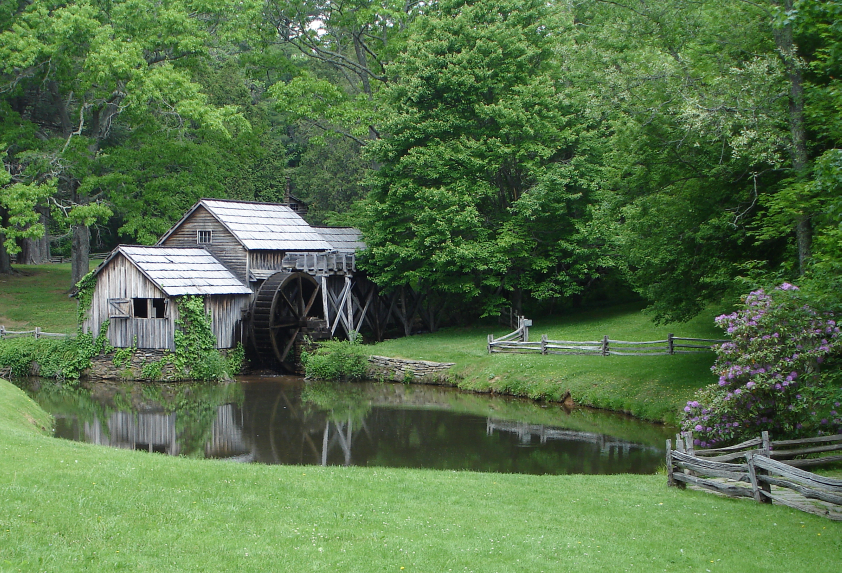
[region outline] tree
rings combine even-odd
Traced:
[[[34,124],[39,140],[10,149],[12,159],[29,156],[29,168],[38,170],[39,176],[52,175],[58,180],[53,201],[68,218],[73,234],[73,281],[80,279],[88,271],[89,226],[110,216],[103,190],[87,177],[98,176],[102,149],[115,144],[139,123],[154,118],[160,131],[174,136],[183,135],[189,127],[199,124],[226,134],[248,127],[241,113],[231,106],[214,106],[191,76],[191,65],[208,53],[220,38],[238,38],[237,19],[255,7],[253,3],[223,2],[198,5],[178,0],[164,4],[151,4],[137,0],[110,2],[37,0],[20,4],[0,20],[4,26],[0,39],[0,72],[4,86],[3,97],[22,122]]]
[[[653,3],[624,0],[620,2],[588,2],[577,5],[577,21],[582,23],[579,35],[582,76],[577,81],[611,125],[611,153],[605,158],[606,177],[594,205],[594,232],[602,235],[633,288],[645,297],[658,320],[684,320],[698,313],[706,304],[732,292],[734,279],[756,260],[772,269],[786,260],[785,241],[772,237],[759,241],[751,233],[763,215],[762,198],[776,193],[791,164],[786,68],[778,54],[769,12],[754,4],[740,1],[722,3],[675,0]]]
[[[537,1],[478,0],[441,2],[411,26],[405,48],[385,70],[393,80],[381,90],[382,138],[365,148],[380,167],[372,182],[372,189],[359,211],[367,247],[364,266],[382,287],[396,287],[409,283],[426,290],[455,295],[461,300],[480,301],[488,310],[502,303],[501,293],[525,291],[540,299],[579,291],[580,281],[596,273],[601,261],[580,243],[579,223],[586,215],[586,202],[599,168],[587,163],[593,155],[580,155],[579,149],[595,145],[597,137],[584,108],[566,84],[558,60],[571,17],[560,8]]]

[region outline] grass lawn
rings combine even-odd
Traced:
[[[264,466],[168,457],[59,440],[43,435],[47,416],[16,387],[0,380],[0,571],[264,571],[430,572],[434,571],[523,572],[593,571],[836,572],[842,568],[842,525],[786,508],[667,488],[663,476],[535,476],[349,467]]]
[[[62,264],[28,265],[13,265],[16,275],[0,275],[0,324],[11,330],[31,330],[38,327],[47,332],[72,333],[76,331],[76,300],[69,297],[68,293],[71,287],[71,263]],[[91,269],[95,268],[99,261],[91,262]]]
[[[582,356],[502,354],[488,355],[485,337],[492,332],[498,337],[505,333],[503,327],[495,326],[444,329],[436,333],[389,340],[374,346],[372,353],[388,356],[455,363],[454,371],[460,376],[459,387],[479,391],[488,391],[538,398],[557,399],[569,390],[576,403],[627,412],[651,420],[673,422],[676,414],[696,389],[714,381],[710,370],[715,354],[659,356]],[[635,306],[629,305],[585,312],[569,316],[535,320],[529,338],[536,341],[543,333],[556,340],[600,340],[606,333],[613,339],[637,341],[665,339],[670,331],[677,336],[707,338],[723,338],[723,333],[713,325],[714,311],[708,311],[686,323],[661,326],[655,324]]]

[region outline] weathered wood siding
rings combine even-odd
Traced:
[[[137,347],[141,349],[163,349],[174,350],[175,323],[178,318],[177,300],[168,297],[124,256],[119,253],[99,274],[88,316],[83,325],[84,331],[97,336],[103,322],[109,322],[108,339],[111,345],[118,348],[131,347],[137,336]],[[216,295],[205,297],[205,308],[212,316],[212,327],[217,343],[217,348],[232,348],[241,340],[242,314],[249,304],[249,295]],[[131,316],[131,302],[132,298],[166,298],[166,318],[135,318]],[[116,299],[127,300],[128,318],[112,318],[113,309],[109,302]]]
[[[281,270],[283,261],[285,255],[285,251],[267,250],[253,250],[248,252],[249,260],[249,268],[263,270]]]
[[[98,275],[88,316],[83,325],[83,330],[97,336],[102,322],[109,322],[107,338],[112,346],[119,348],[131,347],[137,336],[137,347],[147,349],[173,349],[173,338],[174,326],[178,311],[172,301],[167,300],[166,318],[111,318],[110,300],[119,299],[129,300],[128,306],[132,298],[166,298],[165,294],[139,271],[136,266],[119,253]]]
[[[250,299],[249,295],[215,295],[206,298],[205,307],[212,317],[212,329],[217,342],[216,348],[233,348],[242,338],[243,318],[243,311],[248,309]]]
[[[174,247],[201,247],[208,251],[245,284],[248,284],[248,252],[226,228],[201,205],[164,241],[161,246]],[[211,243],[197,243],[197,230],[211,230],[213,234]]]

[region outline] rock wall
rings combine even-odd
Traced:
[[[376,379],[385,379],[400,382],[407,382],[449,385],[455,385],[455,376],[450,370],[454,363],[443,363],[403,359],[380,356],[369,356],[369,375]]]
[[[173,381],[177,380],[175,369],[169,362],[161,363],[161,362],[169,352],[160,350],[137,349],[125,360],[122,355],[115,365],[115,352],[96,356],[91,359],[91,368],[85,372],[85,376],[90,379],[121,380],[140,380]],[[158,368],[160,362],[160,376],[156,377],[151,376]]]

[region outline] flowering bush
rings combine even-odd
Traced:
[[[731,314],[717,317],[716,322],[726,330],[732,340],[716,347],[717,359],[711,370],[718,376],[718,382],[702,389],[684,407],[681,429],[693,432],[695,443],[703,447],[715,447],[731,442],[758,436],[762,430],[768,430],[775,438],[794,437],[842,432],[842,394],[839,356],[842,345],[840,329],[831,313],[820,313],[808,306],[797,286],[785,282],[768,294],[761,289],[752,292],[744,298],[744,308]]]

